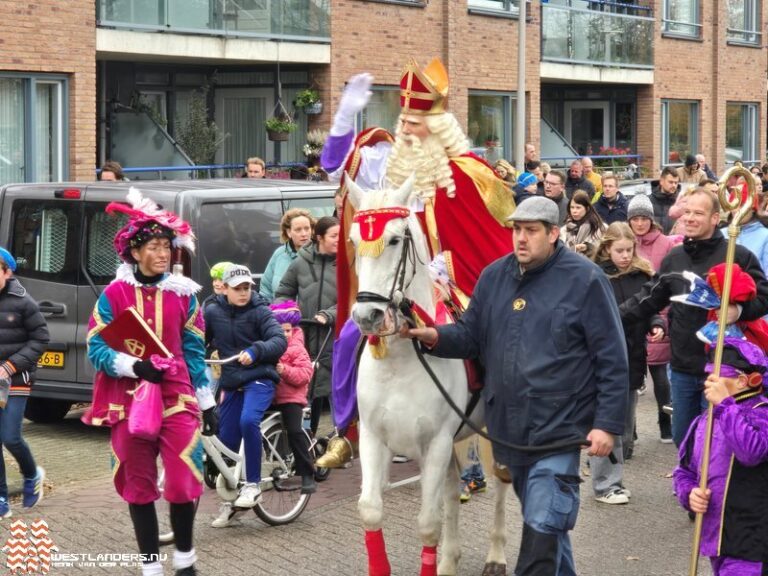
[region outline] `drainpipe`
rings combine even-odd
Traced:
[[[519,0],[518,23],[518,80],[516,106],[515,149],[516,167],[519,175],[524,169],[525,125],[525,58],[526,36],[526,0]]]

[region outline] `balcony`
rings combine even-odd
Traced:
[[[157,31],[225,37],[247,37],[294,42],[330,42],[330,0],[97,0],[97,23],[101,27],[150,32]]]
[[[542,4],[542,61],[569,64],[634,69],[653,69],[653,54],[654,20],[649,8],[623,2],[599,1],[589,2],[578,0],[555,0]]]

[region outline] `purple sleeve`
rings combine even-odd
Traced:
[[[764,407],[756,407],[750,403],[735,403],[732,398],[726,398],[715,410],[721,410],[720,419],[720,425],[724,436],[733,452],[736,459],[742,464],[749,467],[758,465],[768,459],[768,410]]]
[[[674,493],[683,509],[689,510],[689,497],[692,490],[699,485],[696,473],[685,467],[678,465],[673,472],[673,485]]]
[[[683,441],[680,446],[678,456],[678,465],[673,472],[673,487],[674,493],[682,507],[689,511],[689,496],[692,490],[700,485],[698,476],[700,456],[700,447],[696,443],[696,432],[703,416],[699,416],[691,425],[688,430]],[[706,419],[704,419],[704,424],[706,424]],[[693,433],[694,438],[690,438]]]
[[[354,131],[349,132],[340,136],[329,135],[324,143],[321,155],[321,164],[323,169],[329,174],[336,171],[341,166],[351,149],[354,141]]]

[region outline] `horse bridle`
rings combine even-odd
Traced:
[[[413,237],[409,226],[407,226],[402,237],[403,244],[395,272],[395,277],[387,297],[374,292],[366,291],[359,291],[356,297],[356,303],[384,303],[386,307],[394,312],[401,311],[401,312],[410,310],[410,306],[404,296],[405,292],[408,288],[415,274],[417,257]],[[410,261],[412,272],[411,277],[406,284],[406,272]]]

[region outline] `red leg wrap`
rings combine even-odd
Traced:
[[[365,531],[365,542],[368,555],[369,576],[391,576],[391,568],[387,556],[382,529],[375,531]]]
[[[349,425],[346,431],[345,436],[350,442],[357,443],[359,439],[359,434],[357,421],[356,420]]]
[[[420,576],[437,576],[437,546],[423,546],[421,556],[422,561],[421,566]]]

